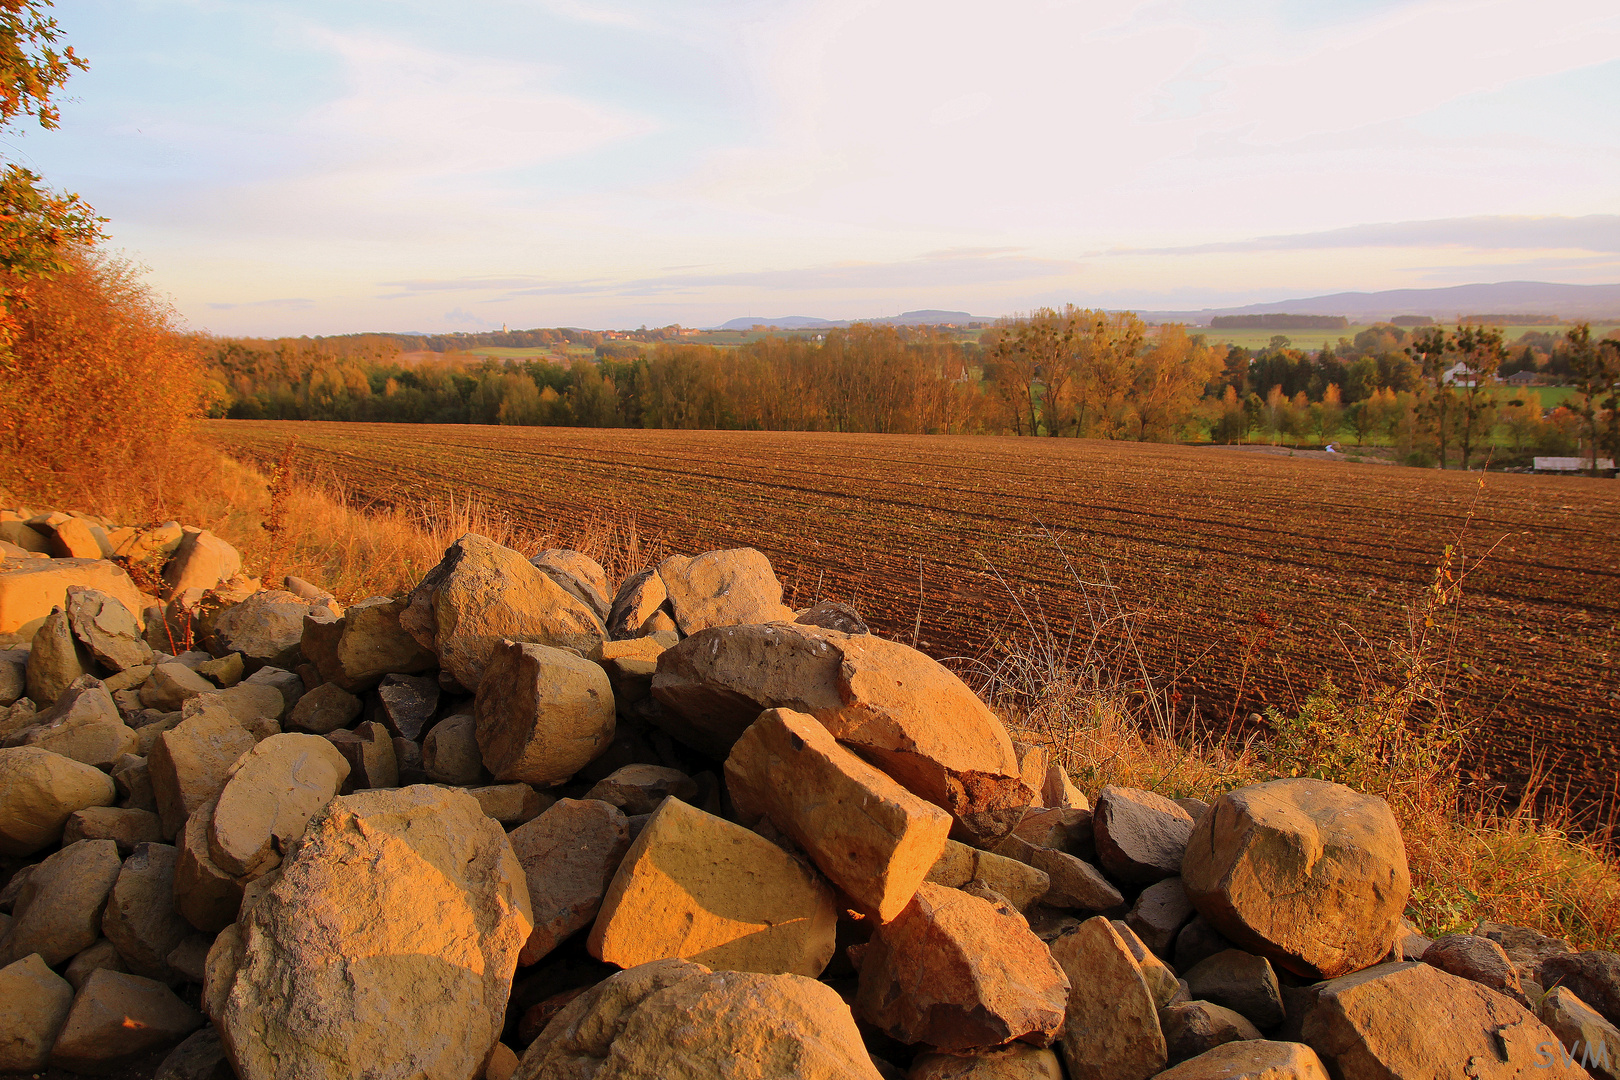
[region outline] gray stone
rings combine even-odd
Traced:
[[[173,981],[174,973],[167,963],[167,956],[193,930],[175,909],[175,872],[179,854],[174,846],[155,843],[140,844],[125,862],[108,897],[101,928],[134,974],[165,981]]]
[[[280,667],[266,666],[254,672],[243,682],[251,684],[272,686],[282,693],[287,712],[293,709],[306,690],[303,679],[294,672]]]
[[[1159,1016],[1166,1040],[1170,1062],[1175,1063],[1196,1057],[1220,1045],[1238,1040],[1263,1038],[1260,1031],[1246,1018],[1235,1011],[1207,1001],[1194,1000],[1161,1007]]]
[[[67,590],[67,612],[71,630],[75,638],[101,666],[115,672],[150,664],[152,655],[134,615],[117,599],[99,591],[82,586],[70,586]]]
[[[400,786],[400,772],[394,739],[382,725],[370,721],[360,724],[354,731],[340,730],[331,732],[326,736],[349,763],[350,771],[345,781],[341,795],[356,790],[380,789]]]
[[[485,775],[476,731],[477,722],[472,715],[463,713],[442,720],[430,730],[422,746],[422,765],[429,779],[437,783],[464,787],[478,784]]]
[[[1242,1014],[1263,1031],[1277,1027],[1284,1021],[1285,1012],[1277,976],[1267,959],[1236,949],[1230,949],[1202,961],[1184,973],[1192,997],[1230,1008]]]
[[[151,676],[140,689],[140,699],[147,707],[167,713],[179,711],[187,700],[202,694],[214,693],[216,689],[214,685],[191,669],[178,662],[171,662],[156,665]]]
[[[847,604],[833,601],[823,601],[795,614],[794,623],[819,627],[853,635],[869,633],[869,627],[854,608]]]
[[[209,644],[216,654],[241,653],[246,671],[254,672],[266,665],[290,670],[302,661],[301,644],[305,616],[311,611],[312,605],[290,593],[279,590],[265,590],[256,593],[220,614],[214,624]]]
[[[1519,976],[1501,946],[1495,941],[1469,934],[1445,935],[1433,942],[1422,954],[1421,960],[1453,975],[1472,980],[1513,998],[1528,1008],[1535,1008],[1526,995]]]
[[[335,683],[328,682],[318,686],[301,697],[288,717],[285,726],[287,730],[320,735],[325,735],[347,727],[358,718],[362,710],[362,701]]]
[[[1184,809],[1165,797],[1143,790],[1109,786],[1100,793],[1093,818],[1098,855],[1104,870],[1115,879],[1126,883],[1145,885],[1179,874],[1183,855],[1193,828],[1193,820]]]
[[[1146,945],[1162,958],[1173,958],[1177,938],[1182,929],[1193,917],[1194,911],[1179,877],[1171,877],[1149,886],[1138,897],[1126,921]]]
[[[439,706],[440,692],[437,680],[433,677],[390,674],[382,678],[377,689],[377,702],[372,719],[385,725],[396,735],[409,739],[418,739],[431,722]]]
[[[160,1064],[154,1076],[154,1080],[235,1080],[236,1075],[229,1063],[221,1039],[212,1026],[205,1026],[192,1034],[177,1046]]]
[[[1541,985],[1546,986],[1563,985],[1612,1024],[1620,1025],[1620,954],[1604,950],[1550,956],[1540,965]]]

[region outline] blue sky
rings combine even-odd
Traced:
[[[1089,0],[1070,2],[858,0],[625,2],[227,2],[223,0],[61,0],[57,18],[92,69],[71,81],[60,131],[12,136],[0,148],[108,215],[114,246],[139,260],[192,327],[221,333],[282,334],[536,326],[708,325],[736,316],[873,317],[926,306],[997,315],[1048,303],[1189,308],[1329,292],[1524,279],[1620,282],[1620,9],[1612,0]]]

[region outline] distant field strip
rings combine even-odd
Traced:
[[[1620,484],[1610,480],[1465,474],[1298,458],[1232,449],[1041,439],[219,421],[208,429],[230,452],[265,463],[296,435],[304,462],[329,470],[364,497],[405,504],[429,494],[469,494],[541,530],[587,515],[635,519],[642,533],[681,553],[748,544],[769,554],[798,606],[820,597],[852,601],[885,635],[910,642],[920,612],[919,646],[937,656],[974,656],[1026,628],[1024,613],[1038,610],[1065,630],[1077,612],[1081,593],[1047,531],[1056,534],[1081,578],[1111,581],[1128,607],[1140,612],[1139,640],[1155,678],[1175,677],[1184,708],[1195,702],[1208,723],[1298,699],[1327,676],[1354,686],[1355,665],[1338,641],[1383,643],[1407,632],[1407,608],[1432,579],[1444,548],[1459,539],[1474,556],[1497,544],[1493,558],[1467,583],[1456,688],[1489,728],[1482,767],[1500,779],[1521,777],[1535,755],[1584,795],[1608,797],[1620,764],[1620,678],[1614,666],[1620,629]]]

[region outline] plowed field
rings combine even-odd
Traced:
[[[296,433],[304,460],[332,470],[359,494],[400,503],[431,493],[469,493],[542,530],[574,515],[635,516],[641,532],[682,553],[749,544],[770,555],[796,604],[829,597],[854,602],[879,631],[941,656],[972,656],[1023,627],[1036,602],[1057,623],[1075,614],[1081,579],[1112,581],[1125,605],[1139,613],[1138,639],[1152,669],[1212,722],[1299,698],[1326,675],[1353,685],[1353,662],[1340,640],[1379,643],[1406,632],[1410,611],[1449,544],[1493,555],[1466,583],[1457,689],[1467,708],[1486,719],[1488,735],[1477,772],[1511,780],[1537,755],[1577,793],[1594,800],[1610,797],[1620,758],[1620,675],[1614,667],[1620,630],[1620,483],[1580,478],[1462,474],[1299,458],[1237,449],[1037,439],[290,423],[216,422],[210,432],[237,455],[267,461]]]

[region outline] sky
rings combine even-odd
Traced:
[[[1338,292],[1499,281],[1620,282],[1620,5],[1611,0],[749,0],[434,0],[59,0],[55,11],[66,39],[91,65],[68,84],[59,130],[7,133],[0,154],[87,198],[109,220],[110,246],[139,262],[193,330],[249,335],[715,324],[738,316],[867,318],[932,307],[996,316],[1050,304],[1191,309]]]

